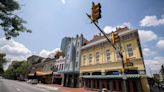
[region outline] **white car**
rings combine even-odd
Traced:
[[[36,84],[38,83],[38,80],[36,79],[31,79],[26,81],[27,83]]]

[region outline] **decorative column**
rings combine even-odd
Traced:
[[[97,85],[97,79],[95,79],[95,88],[97,89],[98,88]]]
[[[70,75],[66,74],[66,86],[68,86],[68,80],[69,76]]]
[[[119,86],[118,82],[120,81],[116,80],[115,79],[116,83],[116,91],[119,91]]]
[[[104,80],[105,85],[104,83],[106,90],[108,88],[107,85],[108,81],[106,80]]]
[[[90,81],[91,85],[91,91],[93,88],[93,81],[95,81],[91,79]]]
[[[142,92],[141,80],[139,78],[137,81],[136,79],[137,91],[138,92]]]
[[[83,83],[82,81],[84,89],[86,88],[86,79],[82,79]]]
[[[132,80],[129,80],[130,88],[130,92],[134,92]]]
[[[121,92],[124,92],[124,84],[122,79],[121,84],[121,88],[122,88]]]
[[[64,86],[64,82],[65,78],[64,74],[60,75],[62,76],[62,84],[60,85]]]
[[[110,92],[113,92],[113,80],[111,80],[109,81],[110,87]]]
[[[75,87],[75,84],[74,86],[75,83],[74,84],[75,81],[75,74],[72,74],[71,81],[71,87]]]
[[[99,81],[99,88],[101,92],[102,90],[102,80],[101,79],[97,81]]]

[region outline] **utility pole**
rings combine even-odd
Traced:
[[[92,3],[92,14],[90,15],[86,13],[86,14],[91,21],[91,23],[93,23],[99,30],[104,36],[107,40],[112,46],[119,55],[120,55],[122,64],[122,72],[123,78],[124,88],[124,92],[127,92],[126,80],[127,78],[125,72],[125,66],[123,58],[123,54],[122,54],[121,50],[118,50],[115,44],[119,42],[120,42],[120,37],[119,39],[118,33],[112,32],[112,41],[110,40],[106,34],[98,25],[98,21],[101,17],[101,4],[100,3],[96,4],[93,2]]]

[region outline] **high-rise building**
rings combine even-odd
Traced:
[[[81,47],[86,40],[85,39],[81,33],[80,37],[78,34],[75,38],[71,37],[66,37],[62,40],[61,49],[65,55],[65,60],[64,69],[63,71],[59,71],[62,72],[64,75],[63,86],[74,87],[79,87],[79,76],[80,66]]]

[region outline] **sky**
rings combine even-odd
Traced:
[[[66,36],[71,36],[75,37],[78,34],[83,34],[85,38],[90,40],[94,35],[99,33],[98,29],[92,24],[86,15],[86,13],[91,14],[91,10],[92,2],[100,2],[102,7],[102,17],[99,21],[99,25],[104,31],[108,33],[115,30],[115,27],[122,26],[127,26],[131,28],[138,29],[139,31],[143,54],[144,54],[144,61],[146,65],[147,72],[151,75],[151,72],[155,73],[159,72],[160,66],[162,64],[164,64],[164,52],[163,54],[164,48],[164,0],[21,0],[19,2],[21,6],[21,10],[15,12],[22,18],[27,21],[26,27],[32,30],[32,33],[22,33],[20,36],[9,41],[5,40],[3,31],[0,31],[0,51],[7,53],[7,58],[13,60],[21,60],[25,59],[29,56],[34,54],[46,57],[50,54],[53,53],[60,48],[62,38]]]

